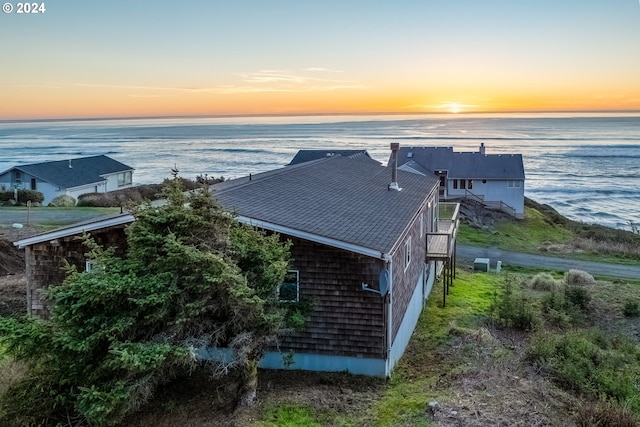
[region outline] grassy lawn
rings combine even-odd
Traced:
[[[636,265],[640,259],[640,236],[621,230],[615,230],[600,226],[576,223],[532,206],[526,206],[524,219],[520,221],[505,220],[497,222],[491,230],[474,228],[461,223],[457,242],[464,245],[499,248],[503,250],[584,260],[632,265]]]
[[[425,415],[425,404],[436,397],[450,394],[451,391],[443,390],[438,380],[442,374],[455,366],[457,362],[453,360],[445,360],[439,352],[440,348],[450,340],[452,329],[460,328],[465,329],[474,328],[483,322],[488,314],[495,290],[501,277],[494,274],[476,274],[458,270],[457,277],[447,296],[445,306],[442,307],[443,299],[441,286],[434,288],[410,341],[408,348],[394,371],[385,394],[375,407],[375,415],[376,425],[383,426],[409,425],[414,426],[430,426]]]
[[[55,228],[64,226],[102,215],[112,214],[120,212],[120,207],[114,207],[105,208],[99,207],[41,207],[31,208],[29,213],[28,207],[20,206],[18,207],[0,207],[0,217],[5,211],[9,214],[20,215],[18,220],[16,221],[25,224],[29,221],[29,225],[36,228],[39,231],[46,231]]]

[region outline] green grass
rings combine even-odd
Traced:
[[[74,207],[31,207],[31,212],[40,210],[49,212],[50,211],[60,211],[67,212],[71,211],[78,212],[76,211],[85,212],[104,212],[109,213],[118,211],[121,209],[118,207],[95,207],[78,206]],[[29,209],[24,206],[4,206],[0,207],[0,211],[4,210],[13,211],[26,211]]]
[[[545,210],[540,210],[532,206],[525,206],[524,220],[518,221],[505,220],[496,223],[493,230],[484,230],[473,228],[466,224],[460,224],[458,243],[473,246],[494,247],[509,251],[546,255],[567,258],[618,264],[635,265],[639,262],[637,248],[640,244],[640,237],[624,231],[611,229],[601,226],[576,223]]]
[[[95,214],[96,217],[102,215],[112,214],[120,212],[120,207],[114,207],[106,208],[100,207],[39,207],[30,209],[32,214],[36,214],[40,211],[49,213],[52,212],[58,212],[62,214],[69,213],[76,213],[78,212],[90,214]],[[78,222],[80,221],[78,219],[66,220],[35,220],[32,216],[29,224],[41,231],[46,231]],[[25,213],[24,221],[26,221],[27,207],[21,206],[17,206],[15,207],[0,207],[0,213],[4,210]]]
[[[459,235],[459,243],[478,246],[494,246],[502,249],[523,252],[537,252],[540,245],[547,244],[560,244],[569,243],[574,235],[571,231],[559,225],[546,221],[542,213],[535,209],[526,207],[524,219],[518,222],[506,221],[497,223],[494,231],[488,231],[476,229],[461,223]]]
[[[289,404],[268,408],[263,416],[263,421],[257,424],[257,426],[264,427],[296,427],[300,426],[319,427],[324,426],[312,409],[304,405],[297,405],[288,403]]]
[[[435,397],[436,389],[439,396],[447,391],[437,389],[438,370],[451,368],[443,365],[437,356],[437,349],[450,339],[451,328],[470,328],[476,326],[487,317],[493,298],[494,291],[503,280],[503,276],[490,273],[475,273],[459,270],[443,308],[442,285],[434,287],[425,309],[422,313],[405,354],[392,374],[387,391],[375,407],[377,424],[383,426],[409,425],[414,426],[429,426],[425,414],[425,409],[428,402]]]

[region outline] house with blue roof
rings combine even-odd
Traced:
[[[87,157],[15,166],[0,173],[0,191],[13,191],[17,189],[23,189],[37,191],[45,195],[43,204],[47,204],[56,197],[63,195],[67,195],[77,199],[79,195],[87,193],[103,193],[133,186],[132,174],[135,169],[105,155]]]
[[[362,154],[370,158],[370,156],[366,150],[362,149],[349,150],[315,149],[304,149],[298,151],[288,165],[293,165],[314,160],[318,160],[327,157],[339,156],[346,157],[354,156],[360,154]]]
[[[524,218],[524,195],[525,175],[522,154],[487,154],[484,142],[476,152],[455,152],[452,147],[400,147],[397,160],[398,169],[426,176],[436,176],[440,182],[440,200],[454,200],[467,199],[481,204],[485,207],[505,212],[517,218]]]

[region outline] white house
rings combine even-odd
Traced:
[[[133,168],[104,155],[16,166],[0,173],[0,191],[12,191],[16,189],[25,189],[41,192],[44,196],[44,205],[60,195],[68,195],[77,199],[80,194],[95,192],[103,193],[132,186]]]
[[[478,152],[454,152],[452,147],[401,147],[398,154],[398,165],[399,169],[429,176],[437,176],[440,180],[440,199],[445,200],[466,198],[480,202],[487,207],[500,210],[519,218],[524,217],[524,193],[525,173],[521,154],[486,154],[484,144],[481,144]]]

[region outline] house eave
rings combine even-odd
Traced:
[[[133,215],[129,214],[124,214],[124,215],[83,224],[80,224],[66,228],[56,230],[16,241],[13,244],[21,249],[28,246],[61,238],[96,230],[130,223],[134,221]]]
[[[256,227],[299,238],[321,244],[345,250],[374,258],[380,259],[386,261],[391,261],[391,257],[387,254],[375,249],[370,248],[311,233],[281,225],[245,216],[236,216],[236,220],[241,223]]]
[[[58,188],[62,188],[67,191],[72,191],[80,189],[87,187],[94,186],[99,184],[103,184],[108,181],[105,179],[100,181],[91,182],[84,184],[76,185],[72,187],[61,187],[61,186]]]

